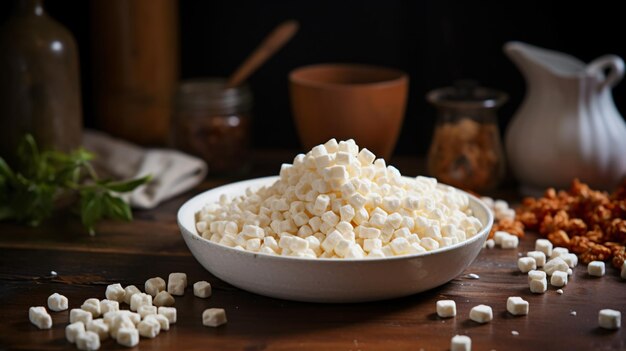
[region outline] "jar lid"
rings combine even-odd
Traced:
[[[177,102],[178,108],[197,110],[210,110],[219,113],[223,113],[227,114],[241,112],[246,112],[250,110],[252,103],[252,93],[246,84],[232,88],[226,88],[226,80],[221,78],[198,78],[182,81],[177,92]]]
[[[485,109],[498,108],[508,100],[508,94],[497,90],[479,86],[478,81],[466,80],[461,81],[456,81],[453,86],[441,88],[430,91],[427,95],[427,100],[431,103],[436,106],[454,108],[478,109],[482,108]]]

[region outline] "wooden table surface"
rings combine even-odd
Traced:
[[[284,301],[248,293],[221,281],[203,269],[189,252],[177,228],[175,217],[178,207],[194,193],[228,182],[233,179],[213,179],[187,193],[165,203],[153,210],[136,212],[132,223],[107,222],[99,226],[97,237],[86,235],[75,220],[58,217],[37,230],[0,222],[0,350],[31,350],[76,349],[64,338],[64,329],[68,322],[69,312],[51,312],[54,326],[49,330],[39,330],[28,321],[28,307],[45,304],[49,295],[56,292],[69,297],[70,308],[79,307],[85,299],[92,297],[104,298],[105,287],[111,283],[134,284],[142,288],[146,279],[156,276],[166,277],[172,271],[186,272],[190,281],[207,280],[213,285],[213,296],[207,299],[195,298],[189,287],[184,297],[177,298],[178,322],[154,339],[142,339],[136,349],[185,350],[449,350],[451,337],[457,334],[470,335],[475,350],[626,350],[626,332],[624,327],[614,332],[598,328],[598,310],[605,308],[618,309],[626,316],[626,281],[619,279],[619,272],[608,265],[606,277],[592,278],[586,274],[586,266],[579,264],[561,296],[551,286],[545,294],[530,294],[526,275],[518,272],[516,263],[518,256],[532,249],[536,235],[529,232],[515,250],[484,249],[473,264],[460,276],[445,285],[420,294],[388,301],[354,304],[318,304]],[[256,156],[256,165],[250,177],[276,173],[279,162],[290,161],[284,152]],[[221,307],[227,311],[228,324],[217,328],[202,327],[201,312],[208,307]],[[512,316],[506,312],[506,299],[510,296],[521,296],[531,304],[528,316]],[[469,319],[469,310],[480,303],[493,307],[494,320],[481,326]],[[441,320],[435,313],[435,302],[441,299],[454,299],[457,305],[457,317]],[[423,163],[409,158],[396,162],[403,174],[415,175]],[[101,350],[126,349],[109,339],[103,342]],[[466,278],[469,273],[479,274],[479,279]],[[55,277],[50,274],[53,270],[59,274]]]

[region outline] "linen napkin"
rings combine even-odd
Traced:
[[[93,163],[99,174],[114,179],[128,179],[142,177],[146,175],[152,175],[152,181],[123,196],[133,208],[144,209],[154,208],[162,202],[196,186],[205,178],[208,170],[207,164],[200,159],[175,150],[150,148],[146,149],[125,141],[111,137],[103,133],[90,130],[85,130],[83,134],[83,146],[97,156]]]

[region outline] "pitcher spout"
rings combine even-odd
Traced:
[[[504,52],[517,66],[526,76],[532,71],[540,71],[557,77],[568,78],[577,78],[585,74],[586,65],[578,59],[568,54],[542,48],[518,41],[512,41],[504,44]]]

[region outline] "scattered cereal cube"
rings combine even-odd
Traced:
[[[605,275],[605,263],[602,261],[593,261],[589,263],[587,268],[588,272],[589,275],[594,276],[600,277]]]
[[[119,344],[128,347],[132,347],[136,346],[139,342],[139,334],[137,329],[128,327],[123,327],[118,330],[116,339]]]
[[[533,258],[535,261],[537,267],[542,267],[545,265],[546,261],[546,256],[544,252],[540,251],[529,251],[526,256]]]
[[[569,268],[568,264],[560,257],[556,257],[556,258],[551,259],[547,262],[546,263],[543,268],[547,275],[551,275],[555,272],[558,271],[567,272]]]
[[[529,286],[532,293],[545,293],[547,290],[547,279],[545,278],[543,279],[534,279],[529,282]]]
[[[187,286],[187,277],[185,273],[170,273],[168,278],[167,291],[172,295],[176,295],[180,296],[184,295],[184,291]]]
[[[481,304],[481,305],[474,306],[470,311],[470,319],[478,323],[486,323],[492,320],[493,318],[492,308],[489,306]]]
[[[509,235],[502,238],[502,243],[501,247],[504,249],[512,249],[517,248],[519,243],[519,239],[517,236],[513,235]]]
[[[52,321],[51,317],[43,306],[39,306],[35,307],[29,307],[29,319],[32,324],[36,326],[40,329],[50,329],[52,326]]]
[[[441,300],[437,301],[436,306],[437,315],[442,318],[446,318],[456,316],[456,304],[454,300]]]
[[[553,286],[558,287],[562,287],[568,284],[568,276],[567,272],[557,271],[556,270],[551,277],[550,284]]]
[[[535,250],[543,252],[546,256],[546,257],[550,257],[552,254],[553,249],[553,245],[549,240],[545,239],[537,239],[535,243]]]
[[[152,306],[152,296],[144,293],[138,293],[132,295],[130,305],[130,310],[132,311],[136,311],[138,310],[140,306],[149,305],[147,306]]]
[[[80,308],[92,314],[92,317],[95,318],[99,317],[101,314],[100,300],[96,298],[90,298],[86,300],[83,303]]]
[[[166,316],[159,314],[155,314],[157,315],[151,315],[147,317],[149,318],[153,318],[159,322],[161,330],[165,331],[169,330],[170,323],[168,318]]]
[[[158,307],[158,314],[165,316],[169,321],[170,324],[175,324],[177,319],[177,312],[176,308],[172,307]]]
[[[157,308],[156,306],[146,305],[141,305],[137,310],[142,319],[149,315],[156,315],[157,313]]]
[[[546,272],[542,271],[534,270],[532,270],[528,272],[528,282],[530,283],[531,280],[546,280],[547,274],[546,276]]]
[[[75,343],[78,336],[84,333],[85,333],[85,325],[82,321],[78,321],[70,324],[66,326],[65,330],[65,334],[67,341],[71,343]]]
[[[608,309],[603,309],[599,311],[598,320],[599,326],[605,329],[619,329],[621,326],[621,312],[616,310]]]
[[[68,301],[67,297],[64,296],[57,293],[53,293],[53,294],[49,296],[47,301],[49,309],[56,312],[66,310],[68,309]]]
[[[159,334],[161,325],[159,321],[151,316],[148,316],[136,326],[139,334],[140,335],[147,338],[154,338]]]
[[[166,291],[160,291],[153,300],[153,305],[158,307],[163,306],[174,306],[175,302],[174,298],[171,294]]]
[[[521,257],[520,259],[519,257],[517,264],[519,269],[522,273],[526,273],[537,268],[536,262],[534,258],[530,257]]]
[[[125,294],[125,290],[119,283],[117,284],[112,284],[107,286],[105,294],[106,298],[106,299],[115,301],[120,302],[124,302]]]
[[[226,315],[224,309],[216,308],[209,308],[204,311],[202,315],[202,320],[204,326],[216,327],[227,323]]]
[[[109,334],[109,326],[105,323],[103,319],[97,319],[90,321],[86,326],[86,330],[98,334],[99,338],[99,340],[104,340],[108,338]]]
[[[80,334],[75,338],[76,345],[79,350],[94,351],[100,349],[100,338],[98,334],[94,332],[90,331],[85,332]]]
[[[166,286],[165,282],[162,278],[158,277],[148,279],[145,283],[145,292],[150,295],[154,297],[160,292],[165,290]]]
[[[550,255],[550,259],[553,259],[557,257],[560,257],[569,253],[569,251],[567,248],[561,247],[557,247],[552,250],[552,254]]]
[[[572,253],[568,253],[560,256],[568,265],[571,268],[573,268],[577,266],[578,262],[578,257],[576,254]]]
[[[115,311],[119,311],[119,303],[120,302],[112,300],[104,299],[100,301],[100,306],[101,314],[103,315],[109,312]]]
[[[194,296],[202,298],[206,298],[210,297],[212,293],[212,289],[210,283],[209,283],[205,281],[199,281],[193,284]]]
[[[620,275],[622,279],[626,279],[626,260],[622,265],[621,269],[621,273]]]
[[[507,311],[512,314],[515,315],[527,315],[529,311],[529,305],[528,301],[525,300],[520,297],[509,297],[507,300]]]
[[[124,302],[129,305],[130,305],[132,297],[132,296],[142,292],[134,285],[129,285],[123,290],[125,291],[124,298],[123,302]],[[121,302],[123,301],[119,301],[117,302]]]
[[[75,308],[70,310],[70,323],[76,323],[74,322],[80,321],[85,325],[89,323],[93,318],[93,315],[89,312],[86,311],[82,309]]]
[[[471,351],[471,339],[469,336],[461,335],[455,335],[455,336],[451,338],[451,344],[450,351]]]

